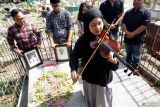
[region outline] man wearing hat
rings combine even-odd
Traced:
[[[51,4],[53,10],[49,13],[48,14],[46,17],[46,30],[48,37],[50,41],[50,46],[51,48],[55,48],[56,45],[67,44],[68,47],[71,47],[71,44],[72,40],[71,42],[72,34],[71,29],[72,25],[72,21],[70,17],[68,12],[65,10],[60,8],[60,0],[50,0],[50,4]]]

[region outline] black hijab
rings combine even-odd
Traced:
[[[95,18],[103,18],[102,14],[99,9],[95,8],[90,8],[92,9],[89,9],[85,12],[84,17],[84,36],[83,34],[82,38],[83,36],[88,38],[85,38],[92,41],[95,40],[96,36],[97,35],[92,34],[89,29],[89,25],[91,21]]]

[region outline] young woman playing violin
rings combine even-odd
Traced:
[[[112,89],[108,87],[108,85],[112,80],[112,70],[114,71],[118,69],[119,61],[113,56],[113,52],[107,52],[110,54],[107,54],[101,50],[99,48],[95,53],[82,74],[82,75],[84,94],[85,99],[88,105],[88,107],[112,107]],[[79,75],[77,71],[77,70],[79,66],[79,59],[81,59],[82,66],[83,66],[87,63],[95,49],[95,44],[97,43],[97,39],[103,30],[103,26],[104,26],[101,12],[98,9],[94,8],[90,8],[92,9],[88,9],[84,15],[84,32],[83,36],[80,37],[76,43],[71,55],[70,61],[71,75],[73,82],[77,81],[77,79]]]

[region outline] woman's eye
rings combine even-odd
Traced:
[[[98,21],[100,22],[92,23],[91,26],[94,27],[104,24],[101,22],[103,21]]]
[[[101,25],[102,23],[103,22],[98,22],[98,25]]]
[[[94,27],[97,25],[95,24],[90,25],[93,27]]]

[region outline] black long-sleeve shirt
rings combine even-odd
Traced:
[[[88,82],[92,84],[100,85],[105,87],[107,83],[111,82],[112,80],[112,70],[114,70],[118,69],[118,63],[116,64],[114,64],[108,61],[100,55],[99,51],[98,50],[91,60],[82,74],[82,79],[87,81]],[[87,35],[82,35],[84,36],[80,37],[76,43],[74,48],[71,54],[70,63],[71,71],[75,70],[77,71],[79,64],[78,66],[78,61],[81,57],[82,65],[85,65],[88,60],[93,52],[95,50],[90,47],[90,41],[87,41],[85,37]]]

